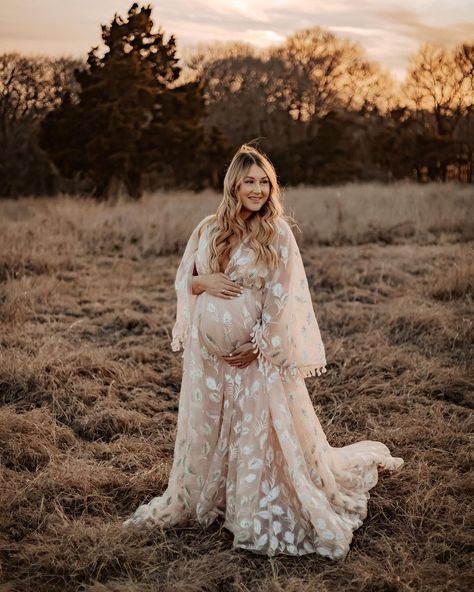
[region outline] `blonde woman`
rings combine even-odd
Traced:
[[[172,350],[183,350],[183,371],[173,463],[166,491],[138,508],[125,524],[173,525],[194,520],[205,526],[222,516],[223,526],[233,533],[233,546],[268,555],[317,553],[335,560],[347,555],[354,530],[362,524],[367,512],[368,491],[377,483],[379,466],[392,471],[403,464],[403,459],[392,457],[386,445],[376,441],[362,441],[339,448],[329,446],[313,407],[303,378],[326,373],[325,349],[321,338],[299,249],[281,204],[276,173],[269,159],[256,148],[244,144],[233,157],[225,176],[223,198],[215,213],[203,219],[192,232],[176,274],[177,315],[172,334]]]

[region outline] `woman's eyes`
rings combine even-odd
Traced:
[[[253,184],[255,182],[252,180],[246,180],[246,184],[247,183]],[[263,180],[262,183],[268,184],[268,180]]]

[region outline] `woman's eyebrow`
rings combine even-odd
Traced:
[[[254,179],[255,177],[248,175],[247,174],[245,178],[249,178]],[[269,178],[265,175],[260,178],[262,179]]]

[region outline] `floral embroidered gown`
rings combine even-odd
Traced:
[[[232,299],[216,297],[204,292],[196,296],[190,291],[194,264],[198,274],[211,273],[207,261],[210,229],[215,218],[211,215],[200,222],[190,237],[176,275],[177,314],[171,347],[176,352],[183,346],[183,370],[173,462],[166,491],[138,508],[125,524],[176,524],[194,520],[206,526],[222,515],[225,527],[233,533],[233,546],[272,556],[277,554],[300,555],[315,552],[333,559],[342,558],[347,554],[354,530],[360,526],[367,513],[368,491],[378,482],[377,466],[393,470],[403,465],[403,459],[392,457],[385,444],[374,441],[362,441],[338,448],[329,445],[313,407],[303,377],[327,372],[325,354],[299,249],[290,226],[283,218],[277,220],[278,233],[275,247],[281,260],[277,268],[270,269],[256,262],[255,255],[245,239],[235,249],[224,272],[243,287],[242,294]],[[249,340],[259,347],[258,358],[242,370],[219,358]]]

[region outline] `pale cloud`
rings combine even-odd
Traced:
[[[357,36],[366,37],[381,36],[386,34],[386,31],[382,29],[368,28],[357,27],[345,26],[327,26],[328,29],[334,32],[338,32],[352,34]]]
[[[270,6],[264,6],[269,3],[264,1],[257,4],[251,0],[229,0],[225,2],[221,1],[207,0],[198,0],[198,4],[202,5],[208,9],[213,11],[223,16],[229,17],[231,18],[237,16],[242,17],[246,20],[265,22],[269,22],[271,19],[271,11],[269,10]]]
[[[468,22],[460,21],[444,23],[441,25],[433,25],[422,21],[420,15],[409,9],[392,9],[380,11],[381,16],[390,23],[390,27],[394,32],[398,32],[419,42],[425,42],[444,45],[452,45],[470,40],[474,43],[474,19]],[[459,19],[459,14],[455,16]]]
[[[408,64],[410,56],[417,52],[418,44],[415,40],[394,35],[381,38],[374,38],[367,40],[364,46],[370,59],[375,60],[388,70],[397,82],[402,82],[406,74],[406,65]]]
[[[244,36],[242,40],[261,48],[266,47],[271,44],[276,44],[283,43],[286,37],[271,30],[247,30],[244,34]]]
[[[347,12],[350,5],[346,0],[334,0],[330,1],[326,0],[195,0],[195,4],[199,5],[223,15],[238,15],[250,20],[253,19],[265,22],[270,22],[279,14],[283,14],[287,15],[291,11],[295,16],[299,14],[310,14],[313,16],[329,13]]]
[[[154,23],[162,28],[167,39],[172,33],[176,38],[178,50],[192,47],[201,43],[211,44],[215,41],[243,41],[260,48],[281,43],[288,36],[302,29],[319,26],[340,36],[360,43],[370,58],[377,61],[399,80],[403,77],[410,57],[424,41],[451,45],[464,41],[474,41],[474,2],[470,0],[400,0],[275,0],[159,0],[152,2]],[[115,12],[125,15],[133,0],[81,0],[76,2],[61,0],[22,0],[20,11],[17,0],[0,0],[0,51],[19,51],[84,57],[91,47],[100,43],[100,25],[109,23]]]

